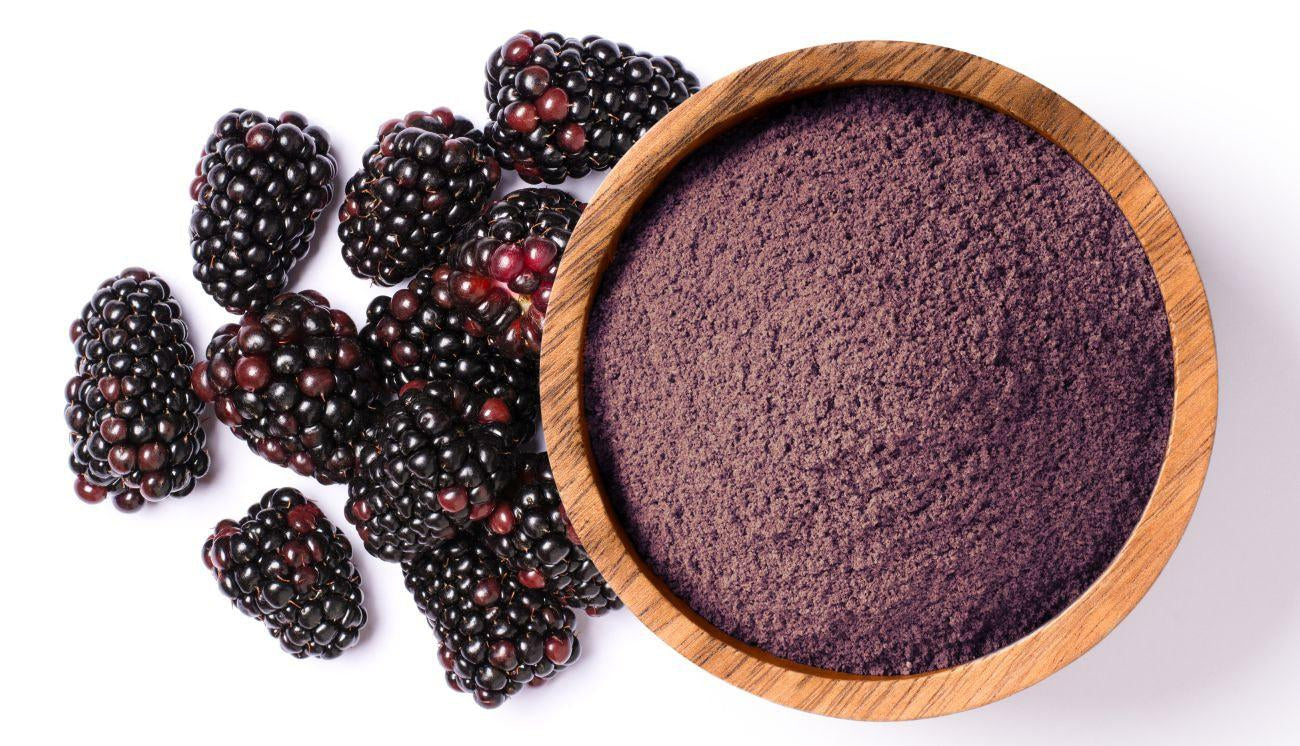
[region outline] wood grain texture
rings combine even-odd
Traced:
[[[658,124],[621,161],[601,185],[571,239],[549,306],[542,358],[542,404],[544,428],[554,472],[567,512],[592,558],[633,613],[684,656],[735,686],[784,705],[837,717],[886,720],[935,716],[981,706],[1032,685],[1070,663],[1105,636],[1139,602],[1171,555],[1193,511],[1208,465],[1217,415],[1217,365],[1209,309],[1194,261],[1171,212],[1142,168],[1102,127],[1069,102],[1032,80],[996,63],[951,49],[906,42],[866,41],[814,47],[770,58],[728,76],[693,97]],[[1128,542],[1096,582],[1057,617],[1014,644],[964,665],[916,675],[885,677],[850,675],[795,664],[741,643],[713,627],[672,594],[635,553],[603,493],[589,443],[582,401],[584,343],[589,309],[624,229],[650,194],[680,160],[719,133],[781,101],[828,88],[864,84],[912,85],[968,98],[1018,119],[1062,147],[1098,179],[1130,222],[1154,269],[1169,318],[1175,369],[1174,405],[1167,454],[1149,503]]]

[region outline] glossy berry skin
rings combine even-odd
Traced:
[[[540,354],[544,318],[561,258],[585,205],[559,189],[531,188],[514,191],[492,205],[481,221],[462,234],[460,242],[450,252],[446,264],[432,270],[432,296],[440,307],[457,311],[463,328],[472,334],[486,337],[496,350],[515,360],[534,361]]]
[[[320,214],[332,200],[337,168],[326,132],[295,112],[286,112],[276,119],[251,110],[235,109],[221,116],[208,138],[190,191],[195,203],[191,216],[190,231],[194,275],[216,302],[234,314],[261,311],[286,287],[289,270],[308,253]]]
[[[298,658],[308,657],[333,658],[355,645],[366,620],[360,576],[352,561],[352,549],[346,537],[326,519],[317,506],[295,489],[285,488],[268,491],[240,520],[221,520],[203,546],[203,561],[235,608],[261,621],[285,651]]]
[[[484,147],[482,134],[467,120],[442,107],[428,112],[413,112],[400,120],[390,120],[381,126],[376,142],[362,156],[363,167],[348,181],[339,215],[339,233],[344,261],[356,276],[388,287],[412,276],[420,269],[440,260],[459,228],[478,218],[500,179],[499,163]]]
[[[522,584],[528,587],[542,587],[566,604],[594,616],[622,607],[621,602],[590,559],[577,537],[565,513],[546,453],[522,455],[518,460],[516,474],[493,514],[483,525],[484,543],[515,573]]]
[[[83,501],[94,503],[110,497],[119,509],[131,512],[168,496],[185,497],[208,471],[210,463],[200,419],[203,403],[191,384],[193,353],[179,306],[164,280],[140,268],[130,268],[102,283],[70,329],[77,355],[76,375],[66,386],[65,420],[71,431],[71,467],[76,476],[74,490]]]
[[[660,119],[699,89],[699,80],[674,57],[653,56],[593,35],[578,40],[557,34],[523,31],[509,39],[487,59],[485,92],[491,121],[483,130],[502,167],[515,170],[525,182],[553,184],[609,168]]]
[[[388,561],[405,561],[453,537],[471,523],[483,520],[492,512],[514,470],[513,445],[497,424],[483,418],[478,400],[465,384],[452,380],[410,383],[396,400],[388,405],[381,419],[367,430],[359,451],[360,473],[350,482],[346,516],[355,525],[368,553]]]
[[[533,437],[539,418],[538,367],[535,361],[512,359],[495,350],[485,338],[465,331],[464,313],[443,307],[434,300],[433,270],[420,270],[407,287],[393,295],[375,297],[367,311],[367,322],[360,334],[363,349],[370,355],[387,388],[395,394],[409,382],[427,380],[455,380],[466,384],[477,398],[478,409],[473,415],[497,423],[511,442],[516,444]]]
[[[229,324],[217,330],[207,348],[207,359],[194,368],[194,384],[200,395],[213,403],[216,416],[261,457],[327,484],[344,482],[356,472],[355,444],[376,415],[381,386],[370,360],[362,353],[354,323],[344,311],[330,308],[326,299],[313,291],[278,295],[263,313],[245,315],[239,324]]]
[[[527,685],[538,686],[578,660],[581,651],[574,629],[574,613],[545,591],[523,587],[493,554],[471,537],[461,536],[403,565],[406,584],[439,640],[438,659],[446,670],[446,679],[451,689],[471,694],[480,706],[494,708]]]

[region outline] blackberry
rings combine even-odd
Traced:
[[[490,120],[484,131],[503,168],[513,168],[525,182],[558,184],[565,179],[610,168],[652,126],[699,89],[699,80],[674,57],[653,56],[596,36],[573,39],[556,34],[525,31],[508,39],[487,61],[485,92]]]
[[[203,546],[203,560],[235,607],[262,622],[285,651],[300,659],[308,656],[332,659],[354,645],[367,620],[359,574],[352,562],[352,549],[346,537],[325,518],[317,506],[295,489],[285,488],[268,491],[239,521],[221,520]]]
[[[434,284],[432,270],[421,270],[407,287],[391,296],[380,296],[374,299],[367,310],[367,322],[360,335],[363,348],[371,357],[390,391],[396,392],[412,381],[453,378],[466,384],[489,406],[488,419],[501,425],[513,443],[518,443],[533,436],[539,416],[538,367],[534,361],[515,361],[493,350],[486,340],[466,332],[459,310],[441,308],[433,298]]]
[[[429,112],[412,112],[401,120],[390,120],[380,127],[376,143],[363,155],[363,167],[348,181],[338,229],[344,260],[355,275],[388,287],[410,277],[422,268],[439,261],[457,229],[478,217],[500,179],[500,165],[483,145],[483,136],[468,120],[454,115],[448,109],[439,108]]]
[[[367,430],[359,452],[359,475],[350,482],[346,516],[355,525],[367,551],[382,560],[401,561],[456,535],[458,530],[491,514],[514,469],[513,446],[495,423],[475,418],[475,400],[464,383],[438,380],[408,384],[396,401],[389,404],[380,420]]]
[[[179,306],[163,279],[143,269],[129,268],[102,283],[69,331],[77,353],[76,376],[67,383],[65,420],[71,431],[71,465],[79,498],[95,504],[112,495],[115,506],[129,513],[139,509],[145,502],[185,496],[208,470],[210,462],[200,418],[203,404],[190,382],[193,353]]]
[[[517,573],[517,578],[523,586],[536,589],[543,588],[571,607],[584,609],[593,616],[621,607],[621,602],[590,559],[577,537],[565,513],[546,453],[520,456],[516,477],[493,513],[486,521],[486,543],[509,568]]]
[[[217,417],[261,457],[327,484],[347,481],[356,471],[355,443],[374,417],[381,387],[372,365],[359,346],[355,324],[344,311],[329,308],[327,299],[312,291],[279,295],[263,313],[246,315],[239,324],[228,324],[217,330],[207,348],[207,360],[195,366],[193,380],[200,397],[213,402]]]
[[[308,253],[321,211],[331,202],[337,168],[326,132],[296,112],[286,112],[277,120],[254,110],[235,109],[220,117],[206,143],[190,193],[195,202],[190,221],[191,251],[195,263],[193,273],[208,294],[231,313],[262,311],[286,286],[290,269]]]
[[[495,348],[513,359],[534,360],[540,353],[543,323],[557,269],[564,250],[585,206],[564,191],[546,188],[519,189],[493,204],[480,222],[462,233],[446,264],[432,270],[433,297],[440,306],[461,312],[461,325],[473,334],[486,336]]]
[[[446,670],[446,680],[454,690],[473,694],[477,703],[487,708],[496,707],[527,685],[538,686],[578,659],[581,651],[574,630],[574,613],[544,591],[526,588],[487,550],[470,537],[464,536],[445,543],[403,566],[406,584],[439,639],[438,658]]]

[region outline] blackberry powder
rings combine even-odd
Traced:
[[[1156,279],[1126,219],[1097,181],[1057,146],[1010,118],[954,96],[912,88],[860,87],[793,100],[719,137],[684,161],[657,190],[628,228],[592,312],[587,343],[585,401],[596,459],[615,508],[639,553],[675,594],[722,631],[787,660],[853,674],[910,674],[961,664],[1015,642],[1059,613],[1100,575],[1134,528],[1156,480],[1168,440],[1173,378],[1168,325]]]

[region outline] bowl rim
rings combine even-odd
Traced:
[[[1036,81],[994,62],[957,50],[910,41],[855,41],[811,47],[767,58],[718,80],[673,110],[624,156],[599,187],[571,237],[551,296],[541,358],[542,420],[553,471],[569,519],[594,562],[631,611],[659,637],[700,667],[751,693],[800,710],[851,719],[890,720],[930,717],[982,706],[1038,682],[1072,662],[1108,634],[1141,599],[1171,556],[1192,514],[1207,468],[1217,420],[1217,362],[1208,303],[1194,260],[1170,210],[1143,169],[1111,135],[1078,108]],[[1021,121],[1065,150],[1101,183],[1131,224],[1155,273],[1168,317],[1174,360],[1174,400],[1165,459],[1147,505],[1128,540],[1096,581],[1057,616],[1013,644],[958,666],[906,676],[853,675],[795,663],[736,640],[710,624],[677,598],[639,557],[609,503],[595,466],[583,406],[583,357],[589,310],[624,229],[643,203],[683,158],[722,132],[780,102],[831,88],[875,84],[921,87],[970,99]]]

